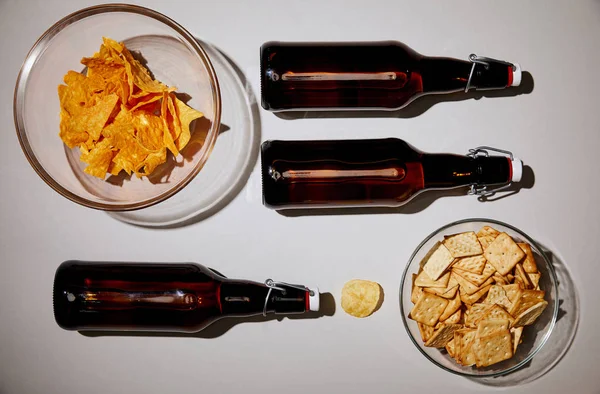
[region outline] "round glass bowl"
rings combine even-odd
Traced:
[[[468,219],[448,224],[432,233],[418,246],[412,255],[403,274],[400,290],[400,307],[404,325],[411,340],[423,355],[433,363],[446,371],[469,377],[491,377],[507,374],[520,368],[530,361],[540,350],[548,339],[556,323],[558,312],[558,284],[554,268],[539,246],[533,239],[517,228],[504,223],[488,219]],[[545,291],[545,299],[549,304],[533,325],[527,326],[523,329],[522,343],[518,346],[516,354],[512,358],[485,368],[477,368],[473,366],[463,366],[456,363],[447,353],[444,349],[425,347],[422,341],[418,327],[416,322],[407,317],[413,306],[411,301],[412,273],[418,273],[421,262],[428,252],[438,241],[442,241],[446,235],[472,231],[478,232],[485,225],[491,226],[501,232],[505,232],[518,242],[526,242],[530,244],[541,276],[539,284],[540,288]]]
[[[29,52],[18,77],[14,97],[14,115],[17,132],[24,153],[35,170],[46,183],[62,195],[77,203],[93,208],[110,211],[127,211],[146,207],[167,199],[185,187],[200,171],[208,159],[219,132],[221,117],[221,101],[218,80],[208,56],[196,39],[181,26],[164,15],[142,7],[130,5],[109,4],[84,9],[65,17],[45,32]],[[123,170],[119,176],[109,176],[105,181],[82,172],[86,165],[79,160],[79,150],[66,148],[59,136],[60,108],[57,90],[68,70],[84,71],[80,59],[98,52],[103,36],[125,43],[129,50],[138,55],[157,80],[177,88],[177,94],[193,108],[202,112],[205,116],[191,123],[192,140],[176,159],[169,153],[167,163],[160,166],[148,177],[126,176]]]

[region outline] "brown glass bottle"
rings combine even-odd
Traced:
[[[504,185],[521,179],[522,163],[519,159],[497,156],[438,154],[423,153],[398,138],[384,139],[316,141],[268,141],[262,144],[261,158],[264,206],[275,209],[302,208],[358,207],[369,206],[392,207],[403,205],[419,192],[430,189],[449,189],[473,185],[478,190],[487,185]]]
[[[319,291],[299,286],[275,283],[273,288],[261,283],[228,279],[199,264],[111,263],[68,261],[60,265],[55,275],[53,295],[55,319],[60,327],[70,330],[121,330],[146,331],[197,332],[219,319],[225,317],[241,317],[257,315],[264,313],[289,314],[303,313],[309,310],[319,310]]]
[[[402,108],[421,95],[436,93],[452,93],[472,89],[501,89],[520,84],[521,72],[519,65],[485,58],[472,58],[476,62],[447,58],[422,56],[402,43],[394,41],[356,43],[299,43],[267,42],[261,48],[261,86],[262,106],[270,111],[304,110],[369,109],[390,110]]]

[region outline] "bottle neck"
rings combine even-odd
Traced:
[[[476,64],[472,74],[470,84],[469,79],[473,67],[473,63],[451,58],[423,57],[420,61],[419,67],[421,71],[424,93],[446,93],[464,91],[469,83],[469,90],[479,90],[502,89],[512,85],[513,72],[511,66],[499,63],[490,63],[488,67],[481,64]]]
[[[266,313],[286,314],[303,313],[309,309],[309,298],[308,291],[293,288],[285,286],[278,286],[284,290],[272,289],[263,284],[254,282],[228,280],[222,283],[219,297],[223,315],[230,316],[248,316]]]
[[[512,174],[512,166],[508,158],[499,156],[473,158],[466,156],[446,154],[423,154],[424,187],[433,189],[450,188],[473,185],[482,185],[505,184],[511,181]]]

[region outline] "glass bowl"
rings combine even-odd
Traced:
[[[501,222],[489,219],[467,219],[454,222],[440,228],[424,239],[412,255],[403,274],[400,289],[400,309],[404,325],[411,340],[423,355],[437,366],[449,372],[468,377],[492,377],[507,374],[520,368],[529,362],[540,350],[548,339],[556,323],[559,308],[558,297],[558,284],[554,268],[545,255],[540,247],[533,239],[517,228]],[[522,338],[523,342],[518,346],[516,354],[512,358],[485,368],[468,367],[457,364],[447,353],[445,349],[425,347],[421,339],[417,323],[407,317],[413,306],[411,301],[412,279],[412,274],[418,272],[422,260],[437,241],[443,240],[444,236],[469,231],[477,231],[485,225],[491,226],[502,232],[505,232],[519,242],[526,242],[530,244],[539,271],[542,275],[539,284],[540,288],[545,291],[545,299],[549,304],[533,325],[525,326]]]
[[[167,199],[185,187],[199,172],[207,161],[219,132],[221,112],[221,98],[217,77],[207,54],[194,37],[178,24],[164,15],[139,6],[115,4],[107,4],[83,9],[64,18],[47,30],[34,45],[24,62],[17,80],[14,99],[14,114],[16,130],[23,150],[32,167],[45,182],[60,194],[75,202],[92,208],[110,211],[125,211],[143,208]],[[68,70],[84,71],[80,61],[82,57],[91,56],[99,50],[103,35],[123,43],[135,54],[139,54],[154,77],[167,85],[177,87],[177,94],[192,107],[205,115],[191,124],[192,140],[176,159],[169,153],[167,162],[159,167],[148,177],[126,176],[123,170],[119,176],[110,176],[103,180],[84,173],[85,163],[80,161],[78,149],[68,149],[59,136],[59,116],[60,108],[57,89]]]

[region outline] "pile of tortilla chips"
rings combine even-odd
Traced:
[[[129,174],[135,173],[139,177],[150,174],[167,159],[167,148],[175,157],[187,145],[191,136],[189,126],[194,119],[201,118],[203,114],[189,107],[174,95],[175,90],[152,78],[148,71],[127,49],[124,44],[105,37],[99,51],[90,58],[82,58],[81,63],[87,67],[86,75],[70,70],[64,77],[65,85],[57,86],[61,108],[60,119],[60,137],[69,148],[79,147],[82,161],[88,164],[84,171],[89,174],[104,179],[107,172],[115,176],[124,170]]]

